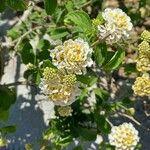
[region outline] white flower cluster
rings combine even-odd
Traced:
[[[81,74],[86,72],[86,67],[90,67],[93,63],[92,59],[91,58],[92,50],[89,46],[87,42],[86,42],[82,39],[79,38],[79,39],[74,40],[74,41],[71,39],[64,42],[63,45],[60,45],[56,47],[52,50],[50,56],[51,54],[53,64],[59,69],[65,68],[69,73]]]
[[[108,137],[109,139],[110,144],[113,146],[115,146],[116,150],[134,150],[136,146],[139,141],[138,131],[137,131],[131,123],[125,123],[121,124],[122,125],[112,127],[111,132]]]
[[[76,76],[73,74],[66,74],[64,70],[60,70],[47,67],[44,69],[43,76],[43,77],[40,84],[40,87],[43,92],[51,102],[52,100],[56,106],[57,105],[64,106],[69,105],[75,101],[77,96],[80,94],[80,90],[79,90],[77,81],[76,80]]]
[[[132,25],[130,17],[124,12],[121,9],[117,8],[113,9],[109,8],[106,8],[102,14],[102,16],[105,22],[103,25],[98,25],[99,35],[102,39],[103,38],[107,37],[106,40],[108,43],[115,43],[121,40],[127,39],[129,36],[130,32],[132,29],[133,25]]]

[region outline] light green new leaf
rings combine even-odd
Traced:
[[[76,25],[78,27],[84,32],[88,30],[91,30],[92,26],[92,23],[89,16],[86,12],[82,11],[74,11],[69,13],[68,13],[65,18],[64,22],[68,24],[72,24],[72,23]]]
[[[122,63],[125,56],[125,51],[121,49],[119,49],[119,50],[115,52],[115,53],[108,63],[104,66],[104,69],[107,71],[111,71],[117,69],[121,63]]]
[[[46,12],[48,15],[52,15],[54,13],[57,6],[57,0],[44,0],[44,4]]]
[[[94,90],[95,94],[101,98],[103,100],[107,101],[109,97],[109,93],[107,91],[100,88],[95,88]]]

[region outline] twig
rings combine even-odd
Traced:
[[[121,116],[125,117],[131,120],[139,126],[145,130],[150,131],[150,128],[147,128],[141,125],[141,123],[139,122],[134,118],[133,117],[123,113],[118,112],[120,113],[117,113]]]
[[[14,49],[18,49],[17,48],[22,41],[27,35],[36,30],[43,28],[42,26],[38,26],[36,27],[32,29],[31,29],[25,33],[18,39],[17,39],[12,42],[17,44],[15,46]],[[17,43],[15,42],[18,41]]]
[[[8,83],[0,85],[1,86],[8,86],[6,87],[14,86],[23,85],[27,85],[36,87],[36,85],[30,82],[26,81],[16,81],[18,82]]]
[[[91,47],[93,47],[100,43],[105,41],[106,38],[110,36],[110,34],[106,34],[102,39],[98,38],[96,42],[95,40],[95,42],[91,44]]]
[[[87,7],[88,6],[92,3],[94,2],[91,0],[87,2],[80,7],[81,8]]]

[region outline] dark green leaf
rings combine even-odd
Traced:
[[[7,121],[9,116],[9,112],[7,111],[1,111],[0,114],[0,120],[3,121]]]
[[[68,13],[66,16],[64,21],[66,22],[64,23],[70,23],[68,24],[72,23],[76,25],[78,27],[84,32],[88,30],[91,30],[92,26],[92,25],[89,15],[83,11],[75,11]]]
[[[7,126],[0,129],[1,132],[6,133],[12,133],[16,131],[16,126],[14,125],[10,125],[12,126]]]
[[[1,0],[0,7],[0,12],[3,12],[5,10],[6,2],[5,0]]]
[[[80,137],[87,141],[91,141],[96,139],[97,134],[97,130],[96,129],[82,128],[78,127],[78,129],[77,130]]]
[[[77,146],[72,150],[83,150],[82,146],[81,145],[79,145]]]
[[[35,60],[36,58],[31,45],[27,40],[24,44],[24,45],[21,51],[21,55],[23,63],[26,64],[30,63],[35,64]]]
[[[57,6],[57,0],[44,0],[44,4],[46,12],[48,15],[52,15],[54,13]]]
[[[41,68],[47,68],[45,67],[55,68],[56,70],[56,68],[49,59],[45,60],[44,60],[41,66]]]
[[[102,43],[98,45],[94,51],[94,57],[97,65],[100,66],[102,65],[105,60],[107,53],[107,45],[104,43]]]
[[[88,84],[86,85],[91,86],[97,82],[97,77],[93,76],[81,75],[77,75],[77,80],[81,82],[81,83]]]
[[[15,103],[16,99],[16,94],[14,90],[13,89],[9,89],[5,87],[0,87],[0,112],[3,111],[7,111],[10,107],[11,105]]]
[[[125,73],[128,74],[134,73],[137,72],[136,65],[135,63],[128,63],[130,64],[126,64],[124,68]]]
[[[100,115],[97,113],[95,114],[95,118],[97,125],[97,127],[101,132],[109,134],[108,133],[110,132],[111,128],[111,126],[107,121],[105,117],[106,116]]]
[[[140,7],[145,7],[145,6],[147,2],[147,0],[140,0],[139,3]]]
[[[115,52],[115,53],[111,59],[104,67],[105,70],[107,71],[111,71],[117,69],[123,61],[123,60],[125,56],[125,51],[121,49],[119,49],[119,50]]]

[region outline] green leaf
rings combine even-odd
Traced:
[[[105,117],[106,116],[100,115],[98,114],[100,113],[95,113],[95,118],[97,125],[97,127],[101,132],[109,134],[108,133],[110,132],[111,128],[111,126],[107,121]]]
[[[0,12],[3,12],[5,10],[6,2],[5,0],[2,0],[0,4]]]
[[[139,3],[140,8],[141,7],[145,7],[145,6],[147,2],[147,0],[140,0]]]
[[[77,146],[72,150],[83,150],[82,146],[81,145],[79,145]]]
[[[57,6],[57,0],[44,0],[44,4],[46,12],[48,15],[52,15],[54,13]]]
[[[119,49],[119,50],[115,52],[115,53],[111,59],[104,67],[105,70],[107,71],[111,71],[117,69],[121,63],[122,63],[125,56],[125,51],[121,49]]]
[[[36,58],[31,45],[27,40],[24,44],[24,45],[21,51],[21,55],[23,63],[26,64],[30,63],[35,64],[35,60]]]
[[[0,129],[0,131],[6,134],[9,133],[14,133],[16,130],[16,126],[14,125],[10,125],[12,126],[7,126]]]
[[[0,120],[3,121],[7,121],[9,116],[9,112],[7,110],[5,111],[1,111],[0,114]]]
[[[55,40],[55,39],[59,39],[64,37],[68,35],[69,33],[66,28],[58,28],[52,31],[51,32],[51,38]]]
[[[86,12],[82,11],[75,11],[68,13],[65,18],[64,22],[68,24],[72,24],[72,23],[76,25],[78,27],[84,32],[88,31],[86,30],[91,30],[92,26],[92,24],[89,16]]]
[[[97,130],[95,129],[86,128],[78,127],[77,131],[80,137],[86,141],[92,141],[96,139],[97,134]]]
[[[136,65],[135,63],[128,63],[130,64],[125,64],[124,70],[127,75],[132,73],[136,73],[137,72]]]
[[[101,99],[105,101],[108,100],[109,96],[109,93],[106,91],[100,88],[95,88],[97,89],[94,89],[95,94],[101,98]]]
[[[89,85],[87,86],[91,86],[97,82],[97,77],[93,76],[82,75],[78,75],[76,76],[78,81],[81,81],[79,82]]]
[[[84,98],[88,96],[88,91],[85,87],[85,89],[82,89],[79,99],[82,101]]]
[[[28,4],[27,0],[7,0],[7,5],[13,9],[20,11],[24,11],[23,10],[27,9]]]
[[[16,99],[16,94],[14,90],[12,89],[10,89],[6,87],[0,87],[0,112],[5,111],[7,111],[10,107],[11,105],[15,103]]]
[[[65,5],[66,8],[68,12],[70,12],[74,10],[74,5],[72,1],[68,1]]]
[[[102,65],[105,60],[107,53],[107,47],[106,43],[102,43],[98,45],[94,51],[94,57],[97,65],[100,66]]]
[[[31,69],[33,70],[26,70],[24,73],[24,78],[28,80],[29,81],[33,82],[34,83],[38,86],[40,82],[41,76],[40,71],[36,69]]]
[[[41,68],[45,68],[48,67],[52,68],[57,69],[52,63],[49,59],[45,60],[44,60],[41,66]]]

